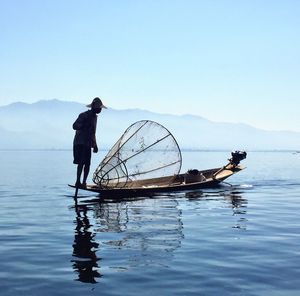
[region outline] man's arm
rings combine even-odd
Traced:
[[[73,129],[76,130],[80,130],[84,128],[85,127],[86,117],[83,113],[81,113],[73,124]]]
[[[92,136],[92,142],[93,152],[96,153],[98,152],[98,148],[96,138],[96,132],[97,120],[97,116],[94,120],[94,128]]]

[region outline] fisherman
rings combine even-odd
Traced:
[[[95,97],[90,105],[86,106],[92,109],[85,112],[81,113],[73,124],[73,129],[76,131],[73,143],[73,153],[74,159],[73,163],[78,165],[77,168],[77,177],[75,185],[78,189],[80,187],[82,188],[86,188],[86,183],[90,168],[91,154],[92,148],[94,153],[98,153],[98,148],[96,140],[96,134],[97,116],[102,110],[102,108],[106,108],[99,97]],[[81,178],[82,170],[83,172],[83,179],[82,183],[80,182]]]

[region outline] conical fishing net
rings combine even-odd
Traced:
[[[138,182],[146,179],[159,178],[167,176],[173,177],[179,174],[182,162],[180,149],[175,139],[169,131],[161,125],[155,122],[147,120],[143,120],[132,124],[124,133],[111,149],[94,172],[93,179],[94,183],[103,188],[119,188],[136,186]]]

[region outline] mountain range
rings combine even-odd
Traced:
[[[173,135],[182,149],[235,150],[300,150],[300,132],[284,131],[267,131],[244,124],[214,122],[199,116],[189,115],[176,115],[155,113],[146,110],[134,109],[119,110],[113,109],[102,110],[98,118],[97,137],[99,148],[106,149],[110,148],[118,139],[126,129],[130,125],[136,121],[146,119],[155,121],[165,126]],[[44,100],[30,104],[19,102],[0,107],[0,149],[71,149],[74,133],[72,126],[79,113],[86,111],[87,107],[79,103],[53,99],[55,100]]]

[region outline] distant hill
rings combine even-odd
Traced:
[[[135,109],[121,110],[109,109],[101,112],[98,122],[97,135],[99,147],[105,149],[110,148],[126,129],[130,125],[136,121],[146,119],[152,120],[162,124],[173,134],[182,149],[222,149],[231,150],[235,149],[256,150],[280,150],[285,149],[300,150],[300,133],[285,131],[267,131],[255,128],[245,124],[240,124],[213,122],[199,116],[189,115],[177,115],[153,113],[145,110]],[[32,104],[28,104],[19,102],[0,107],[0,149],[71,149],[74,133],[72,125],[79,113],[88,110],[83,104],[53,99],[55,100],[39,101]]]

